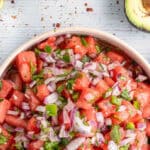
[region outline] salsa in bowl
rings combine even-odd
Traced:
[[[117,47],[109,44],[92,35],[71,33],[72,34],[63,34],[55,36],[51,36],[31,46],[30,48],[19,51],[9,66],[3,74],[0,83],[0,149],[5,150],[20,150],[24,149],[31,150],[148,150],[148,138],[150,135],[150,90],[149,77],[137,63],[121,50]]]

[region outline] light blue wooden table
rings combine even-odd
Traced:
[[[150,62],[150,33],[143,32],[138,30],[131,25],[127,20],[124,13],[124,0],[119,0],[119,4],[117,4],[117,0],[15,0],[14,4],[11,3],[11,0],[6,0],[3,8],[0,12],[0,63],[2,63],[5,58],[14,50],[21,44],[25,42],[31,38],[35,35],[54,29],[53,24],[56,23],[61,23],[61,28],[65,27],[74,26],[80,26],[96,28],[102,30],[106,31],[116,36],[125,41],[133,47],[138,51]],[[94,11],[92,12],[87,12],[86,9],[88,7],[92,7]],[[87,2],[88,6],[86,8],[84,4]]]

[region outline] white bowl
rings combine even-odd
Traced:
[[[58,36],[64,34],[70,34],[87,35],[92,35],[97,38],[101,40],[105,41],[109,44],[113,45],[117,47],[123,51],[132,59],[138,63],[143,69],[149,77],[150,79],[150,66],[146,60],[134,49],[127,44],[121,40],[112,35],[102,31],[88,28],[76,27],[72,27],[74,28],[67,28],[59,30],[47,32],[41,35],[37,36],[30,40],[26,43],[22,45],[11,54],[4,62],[0,67],[0,77],[2,77],[6,71],[8,67],[14,59],[18,53],[22,52],[20,51],[28,50],[33,46],[38,43],[46,39],[51,36]]]

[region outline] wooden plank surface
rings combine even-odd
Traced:
[[[2,63],[5,58],[14,50],[21,44],[25,42],[34,36],[41,33],[54,29],[53,24],[60,23],[62,29],[64,27],[75,26],[90,27],[95,28],[106,31],[116,36],[125,41],[133,47],[138,51],[150,62],[150,34],[139,30],[133,27],[127,20],[124,13],[124,0],[119,0],[119,5],[117,0],[13,0],[16,2],[11,4],[11,0],[5,0],[5,4],[2,10],[0,10],[0,63]],[[93,12],[86,12],[87,7],[89,8],[93,8]]]

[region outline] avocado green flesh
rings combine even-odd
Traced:
[[[143,30],[149,31],[150,33],[150,12],[144,8],[142,0],[125,0],[125,6],[126,14],[130,22],[136,26],[137,27]]]

